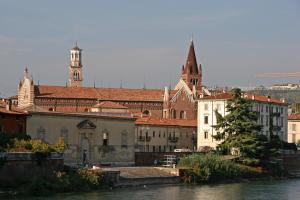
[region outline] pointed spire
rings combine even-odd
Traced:
[[[184,69],[184,73],[189,73],[198,74],[198,69],[196,57],[194,48],[193,39],[191,39],[191,43],[190,44],[187,58],[186,63]]]
[[[26,66],[25,68],[24,75],[27,79],[28,77],[28,67]]]

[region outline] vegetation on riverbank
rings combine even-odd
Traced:
[[[184,182],[189,183],[204,183],[221,181],[228,180],[240,179],[245,178],[255,178],[262,177],[267,174],[260,168],[255,168],[244,165],[239,164],[231,160],[226,160],[221,156],[214,154],[207,154],[201,155],[197,154],[193,154],[193,155],[183,158],[179,162],[179,168],[185,169],[183,178]]]
[[[13,190],[17,192],[17,194],[34,195],[47,195],[55,193],[66,192],[72,192],[89,191],[102,188],[108,187],[104,182],[104,173],[100,170],[94,170],[83,168],[76,170],[70,170],[62,172],[54,172],[53,175],[45,177],[37,177],[32,180],[24,182],[16,182],[8,184],[6,183],[0,183],[0,187],[2,190],[9,191]]]

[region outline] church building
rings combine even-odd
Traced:
[[[69,80],[68,85],[64,86],[41,85],[35,84],[32,78],[30,78],[28,69],[26,68],[23,80],[21,80],[18,86],[18,107],[23,109],[27,107],[37,106],[45,110],[52,112],[75,113],[91,112],[91,109],[100,103],[108,101],[118,104],[122,106],[126,106],[133,115],[138,117],[142,116],[146,116],[154,118],[177,119],[182,119],[195,120],[197,116],[197,110],[196,101],[202,93],[202,70],[201,63],[198,67],[193,41],[191,41],[189,47],[186,61],[181,70],[181,77],[174,89],[167,88],[163,89],[140,89],[118,88],[106,88],[84,87],[83,82],[83,77],[82,50],[76,45],[70,51]]]

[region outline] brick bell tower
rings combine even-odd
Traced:
[[[77,45],[77,41],[74,47],[70,50],[70,57],[69,76],[69,87],[82,87],[83,76],[82,69],[82,59],[81,55],[82,49],[80,49]]]
[[[202,85],[202,67],[200,63],[199,67],[198,69],[196,57],[195,53],[193,40],[192,39],[189,47],[188,54],[186,62],[186,64],[182,66],[182,74],[181,76],[182,80],[186,82],[186,83],[189,87],[192,91],[194,86],[197,91],[201,91]]]

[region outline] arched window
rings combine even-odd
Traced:
[[[74,71],[73,75],[73,79],[76,81],[80,80],[80,75],[78,71]]]
[[[174,109],[171,110],[171,115],[173,119],[176,119],[176,110]]]
[[[47,110],[51,111],[54,111],[54,109],[52,107]]]
[[[180,111],[180,117],[179,115],[180,119],[186,119],[186,112],[184,111]]]
[[[144,110],[143,113],[143,115],[148,116],[152,115],[151,114],[149,110]]]

